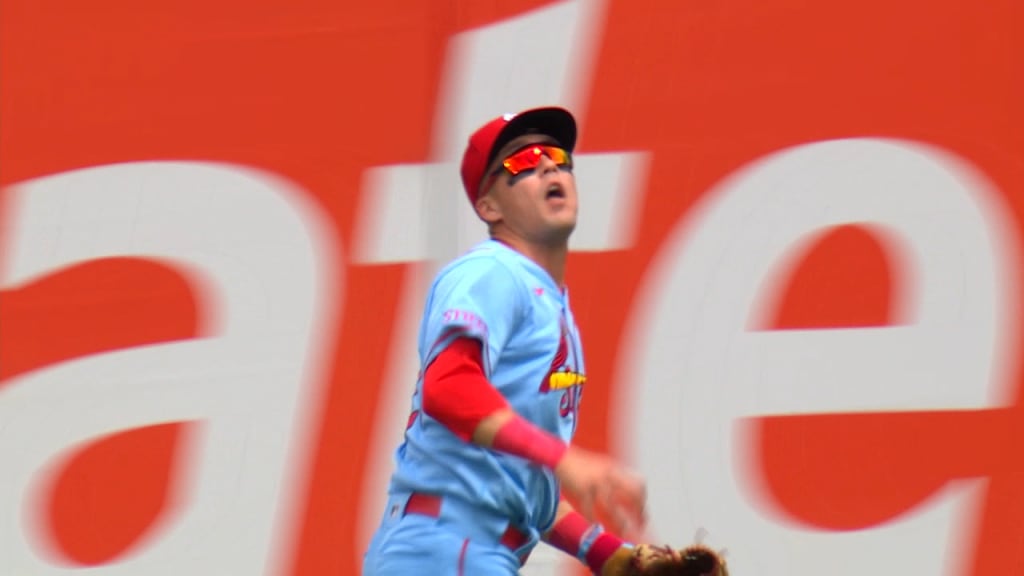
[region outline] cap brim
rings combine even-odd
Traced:
[[[546,107],[528,110],[516,115],[502,129],[491,148],[487,162],[488,166],[493,162],[497,154],[507,143],[520,136],[534,133],[547,135],[556,140],[560,146],[572,153],[574,149],[577,137],[577,127],[575,119],[568,110],[557,107]]]

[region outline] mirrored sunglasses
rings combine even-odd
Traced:
[[[481,187],[481,191],[487,191],[502,171],[508,172],[511,176],[515,176],[526,171],[534,169],[539,165],[541,157],[546,156],[559,166],[571,169],[573,164],[571,154],[566,150],[557,146],[542,144],[530,144],[508,155],[503,162],[491,172]]]
[[[539,164],[542,156],[548,156],[557,166],[572,167],[572,161],[571,154],[564,149],[553,145],[534,144],[525,147],[511,154],[503,161],[502,165],[507,172],[513,176],[525,171],[535,169]]]

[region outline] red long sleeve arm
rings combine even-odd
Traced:
[[[424,376],[422,405],[425,413],[437,420],[459,437],[468,442],[481,421],[498,410],[508,407],[507,401],[487,379],[484,373],[480,341],[468,338],[458,338],[447,346],[428,367]]]
[[[483,370],[480,342],[467,338],[461,338],[454,341],[437,356],[424,375],[423,392],[423,411],[441,423],[464,441],[471,442],[475,432],[483,420],[498,411],[509,407],[508,402],[487,379]],[[553,470],[568,449],[564,442],[513,413],[512,417],[499,428],[493,439],[493,449],[530,460]]]

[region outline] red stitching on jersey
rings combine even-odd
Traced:
[[[568,330],[563,320],[560,327],[560,338],[559,345],[551,365],[550,370],[545,376],[541,384],[540,392],[549,392],[551,387],[550,385],[552,373],[561,372],[568,359],[568,351],[567,334]]]
[[[458,564],[458,576],[465,576],[465,559],[469,542],[468,538],[464,540],[461,549]]]

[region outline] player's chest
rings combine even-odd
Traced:
[[[562,388],[579,383],[573,375],[581,377],[584,372],[582,341],[571,310],[555,298],[539,302],[532,308],[511,340],[506,351],[509,356],[519,359],[522,366],[530,366],[536,373],[537,385],[543,388]],[[549,378],[550,373],[561,373],[565,376]]]
[[[583,389],[587,378],[580,335],[570,308],[547,303],[532,310],[531,321],[527,329],[520,331],[520,337],[510,352],[512,356],[518,356],[523,360],[517,364],[523,369],[513,380],[515,391],[508,390],[510,399],[519,411],[535,422],[564,437],[571,435]]]

